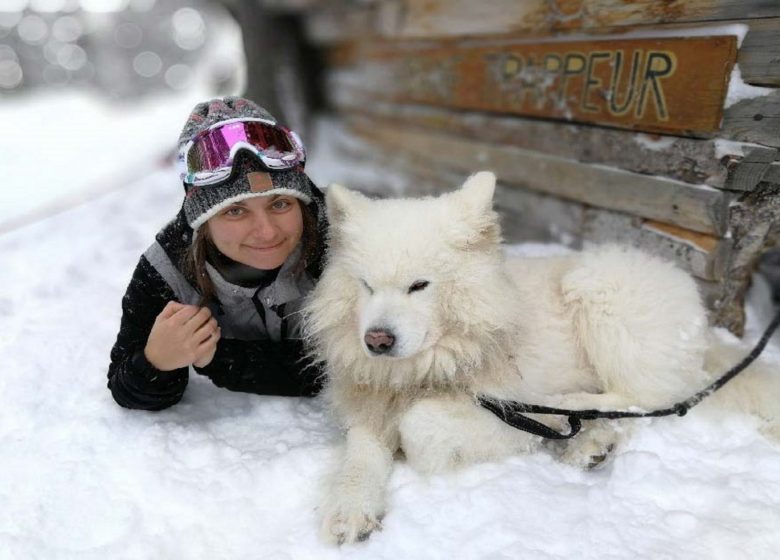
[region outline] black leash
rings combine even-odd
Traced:
[[[574,436],[581,430],[581,420],[657,417],[676,415],[683,416],[694,406],[723,386],[752,363],[761,354],[775,330],[780,326],[780,310],[779,310],[752,351],[741,361],[708,386],[687,399],[667,408],[646,412],[585,410],[573,410],[509,401],[504,401],[485,396],[478,397],[479,403],[506,423],[515,428],[549,439],[568,439]],[[568,433],[561,433],[540,422],[523,415],[523,413],[545,414],[567,416],[570,429]]]

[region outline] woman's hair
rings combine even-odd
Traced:
[[[199,306],[203,307],[215,299],[215,287],[206,269],[207,255],[215,249],[208,230],[208,223],[203,223],[195,233],[195,239],[184,256],[183,268],[186,275],[192,277],[201,296]],[[296,199],[301,209],[303,226],[303,231],[300,243],[302,248],[300,257],[295,266],[294,272],[298,274],[317,259],[317,254],[320,249],[321,240],[314,209]]]

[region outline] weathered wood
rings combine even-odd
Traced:
[[[708,252],[715,251],[722,239],[709,235],[691,231],[680,227],[653,220],[643,220],[642,228],[662,233],[667,236],[675,238],[696,248],[701,251]]]
[[[723,284],[723,295],[716,303],[714,318],[716,323],[741,336],[744,326],[744,299],[752,274],[763,251],[780,239],[780,184],[762,183],[757,190],[743,195],[730,207],[729,226],[734,245],[726,266]]]
[[[750,150],[740,162],[730,168],[726,184],[726,188],[731,190],[750,191],[754,189],[763,179],[770,167],[771,163],[780,157],[777,149],[757,147]]]
[[[727,84],[736,53],[736,38],[732,36],[584,41],[525,44],[503,40],[476,43],[456,42],[426,47],[404,44],[364,45],[358,52],[357,72],[363,76],[363,88],[379,99],[404,103],[430,104],[444,107],[526,115],[605,124],[618,127],[649,131],[662,131],[686,134],[716,132],[720,126]]]
[[[490,0],[478,2],[471,0],[389,0],[354,3],[346,1],[321,2],[302,0],[262,0],[275,6],[289,4],[288,8],[307,9],[315,28],[331,27],[323,36],[313,35],[315,39],[341,39],[349,37],[380,35],[389,38],[435,38],[492,34],[521,34],[529,36],[583,30],[592,33],[609,29],[632,28],[663,24],[689,25],[780,17],[780,6],[773,0],[692,0],[664,2],[656,0],[637,0],[630,2],[622,0]],[[337,18],[348,10],[393,13],[394,25],[377,28],[370,25],[372,20],[367,19],[362,31]]]
[[[357,121],[354,128],[359,135],[389,151],[408,153],[440,165],[471,172],[481,169],[492,169],[503,181],[603,208],[617,210],[673,224],[696,231],[718,234],[725,232],[725,220],[729,197],[727,193],[708,187],[631,173],[617,169],[589,165],[514,147],[498,146],[387,126],[378,126],[374,123],[367,123],[362,127]]]
[[[718,188],[726,188],[727,171],[735,172],[746,153],[757,148],[766,149],[754,144],[728,142],[672,136],[654,136],[616,129],[578,126],[572,124],[463,111],[455,112],[433,107],[408,105],[398,105],[367,100],[355,93],[347,82],[343,84],[332,82],[338,91],[332,101],[344,114],[363,115],[367,119],[380,124],[386,123],[498,144],[520,147],[582,162],[607,165],[642,174],[662,176],[690,183],[705,184]],[[739,190],[748,190],[748,183],[742,181]]]
[[[748,21],[749,30],[739,49],[737,62],[740,68],[743,80],[747,83],[757,85],[780,86],[780,37],[780,18],[768,18]]]
[[[725,110],[723,121],[717,136],[724,139],[767,146],[780,149],[780,91],[771,91],[767,96],[741,100]],[[334,103],[341,106],[359,106],[368,107],[372,105],[382,107],[383,102],[375,94],[375,88],[371,83],[375,69],[364,69],[348,68],[340,68],[332,70],[329,75],[330,85],[328,93]],[[402,105],[396,104],[393,110],[402,113]],[[386,107],[392,106],[392,104],[383,103]]]
[[[775,163],[770,165],[763,176],[762,181],[769,183],[780,184],[780,163]]]
[[[773,91],[767,96],[743,100],[726,109],[722,129],[719,136],[740,141],[762,144],[771,147],[780,148],[780,91]]]
[[[495,193],[495,207],[501,218],[504,239],[509,243],[534,241],[561,243],[575,249],[581,249],[583,242],[603,243],[612,242],[631,244],[673,261],[696,277],[711,281],[721,279],[723,264],[730,248],[730,240],[718,238],[655,221],[645,220],[626,214],[584,206],[581,204],[499,182]],[[374,169],[374,182],[350,185],[371,193],[385,193],[392,191],[395,195],[419,196],[452,190],[462,183],[468,173],[432,166],[416,158],[378,151],[370,145],[342,139],[341,151],[348,160],[365,165],[369,162]]]
[[[400,37],[439,37],[449,35],[468,35],[492,33],[567,31],[581,29],[678,23],[708,22],[738,19],[780,17],[780,4],[774,0],[696,0],[674,1],[642,0],[541,0],[484,0],[480,2],[469,0],[404,0],[405,17],[396,34]]]
[[[597,27],[584,29],[594,39],[609,36],[619,38],[623,35],[637,32],[647,35],[677,33],[683,36],[693,30],[700,34],[705,30],[712,30],[711,34],[728,34],[729,27],[733,33],[740,33],[739,25],[748,30],[736,57],[744,80],[748,84],[774,86],[780,86],[780,65],[776,64],[780,57],[780,17],[768,17],[757,19],[745,19],[749,15],[738,15],[731,21],[710,21],[677,23],[661,22],[649,22],[619,27]],[[330,45],[353,41],[377,41],[408,38],[398,31],[407,17],[400,3],[384,1],[370,5],[332,7],[312,10],[306,13],[308,35],[312,41],[321,45]],[[549,40],[550,31],[538,31],[507,29],[503,26],[504,18],[501,25],[491,28],[486,20],[476,19],[484,36],[473,39],[490,40],[512,38],[516,40],[536,41]],[[428,40],[452,37],[464,37],[469,33],[459,33],[454,26],[427,34],[423,37]],[[565,40],[566,35],[557,35],[556,40]],[[664,23],[648,29],[647,24]],[[574,38],[582,38],[575,33],[571,32]]]

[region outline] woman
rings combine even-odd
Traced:
[[[280,126],[266,111],[246,99],[228,97],[196,105],[179,138],[179,159],[185,192],[182,208],[174,220],[162,229],[138,263],[123,300],[123,314],[108,373],[108,385],[117,404],[130,408],[160,410],[179,402],[187,385],[189,367],[210,378],[215,384],[231,390],[276,395],[313,395],[319,390],[318,371],[305,363],[298,314],[304,296],[312,289],[320,273],[326,224],[323,195],[303,172],[305,153],[296,134]]]

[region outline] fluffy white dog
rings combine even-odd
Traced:
[[[505,260],[500,243],[499,221],[491,206],[496,177],[484,171],[470,177],[460,190],[434,198],[373,200],[334,184],[327,192],[331,232],[329,263],[305,310],[307,337],[326,364],[329,376],[326,395],[347,430],[345,456],[323,507],[322,536],[333,542],[349,542],[364,538],[379,526],[385,510],[385,489],[395,452],[402,451],[411,465],[427,473],[535,449],[541,438],[512,428],[475,402],[478,395],[577,409],[660,408],[689,397],[742,356],[739,349],[714,345],[694,280],[671,264],[641,252],[612,246],[561,257]],[[753,366],[716,394],[718,400],[765,417],[768,428],[778,434],[780,379],[765,367]],[[585,467],[595,466],[614,448],[629,422],[591,421],[582,433],[558,450],[561,460]],[[549,424],[555,417],[535,417]]]

